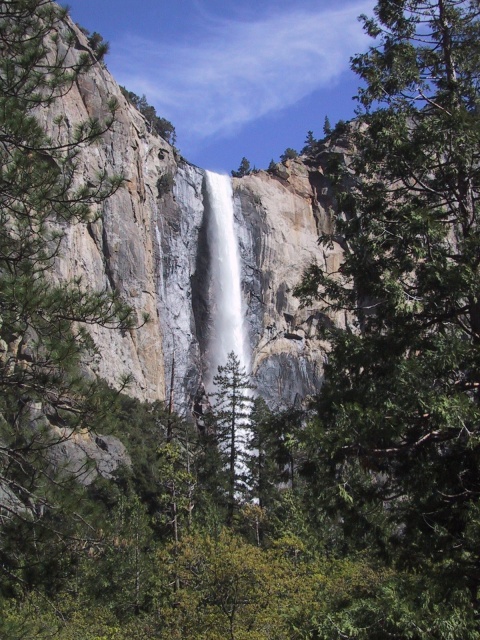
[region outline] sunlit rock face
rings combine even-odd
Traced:
[[[85,288],[99,290],[116,288],[136,312],[139,329],[127,333],[95,327],[90,330],[102,356],[85,366],[114,386],[118,385],[121,377],[128,374],[132,377],[128,392],[139,398],[151,401],[165,396],[163,336],[164,328],[159,317],[158,276],[159,249],[156,232],[159,213],[158,179],[164,175],[173,175],[178,169],[171,147],[163,140],[149,133],[143,117],[127,103],[117,84],[105,68],[97,63],[63,98],[55,101],[51,110],[41,114],[54,139],[60,135],[62,141],[68,139],[77,123],[90,117],[105,120],[108,100],[116,98],[119,106],[113,127],[105,133],[101,141],[85,148],[79,159],[79,182],[94,182],[98,173],[104,171],[124,177],[124,185],[99,208],[93,207],[92,212],[99,217],[87,226],[79,225],[68,228],[57,265],[56,276],[64,280],[81,276]],[[77,37],[77,50],[67,56],[67,65],[79,52],[87,50],[85,36],[70,24],[66,24],[64,30],[73,29]],[[65,124],[60,133],[53,119],[61,115]],[[144,314],[150,318],[144,323]]]
[[[63,115],[71,128],[85,117],[104,117],[108,100],[115,96],[119,105],[115,123],[99,143],[83,150],[79,180],[93,180],[98,171],[124,175],[124,185],[102,205],[98,219],[87,227],[73,226],[68,229],[54,277],[63,279],[81,276],[85,287],[97,289],[116,288],[137,313],[139,328],[128,333],[94,327],[91,331],[102,357],[86,364],[86,373],[99,375],[115,387],[123,374],[131,374],[132,381],[127,391],[142,400],[167,400],[172,380],[174,409],[190,416],[195,402],[201,397],[208,365],[211,331],[214,321],[210,295],[212,255],[207,226],[207,193],[205,171],[184,161],[166,141],[150,133],[143,117],[127,103],[113,77],[98,63],[50,112],[40,115],[54,132],[54,116]],[[233,208],[241,265],[241,288],[247,323],[247,346],[256,390],[273,407],[288,407],[320,389],[326,346],[317,338],[317,325],[328,320],[317,308],[301,309],[292,292],[306,267],[314,261],[333,271],[341,262],[340,246],[327,253],[317,245],[318,231],[328,231],[334,203],[328,182],[323,176],[321,160],[311,167],[300,158],[278,166],[274,173],[260,172],[233,181]],[[76,30],[80,50],[88,47],[84,36]],[[144,324],[143,315],[148,314],[150,320]]]
[[[317,244],[319,228],[327,231],[333,204],[328,186],[320,168],[308,168],[300,159],[288,161],[286,165],[279,165],[275,174],[260,172],[235,181],[236,206],[239,216],[243,219],[242,252],[244,259],[244,288],[248,303],[248,316],[250,337],[253,353],[253,369],[258,392],[273,406],[288,407],[302,402],[305,397],[319,390],[322,380],[325,345],[317,338],[317,327],[324,317],[316,308],[301,309],[299,301],[292,293],[304,270],[314,261],[322,265],[332,261],[332,255],[325,256]]]
[[[273,407],[288,407],[302,402],[305,397],[318,391],[321,385],[327,346],[319,340],[317,329],[320,324],[332,321],[315,307],[302,309],[293,292],[303,272],[313,261],[331,270],[338,268],[342,255],[339,246],[326,253],[319,248],[317,240],[320,231],[329,231],[334,204],[330,188],[320,165],[309,167],[300,159],[280,166],[278,174],[259,172],[233,181],[233,209],[241,266],[241,287],[247,327],[247,360],[258,393]],[[211,290],[215,288],[216,250],[208,230],[211,213],[212,187],[204,178],[201,194],[198,184],[194,190],[196,196],[185,206],[189,199],[176,197],[179,228],[184,217],[201,223],[195,226],[195,239],[188,242],[189,247],[196,246],[196,264],[190,280],[191,289],[185,284],[183,296],[186,305],[191,297],[194,332],[199,360],[191,361],[193,371],[198,361],[197,376],[187,375],[188,382],[208,379],[218,332],[215,298]],[[191,386],[180,391],[180,396],[191,396]],[[184,178],[179,172],[177,179],[177,193]],[[165,254],[178,254],[170,248]]]

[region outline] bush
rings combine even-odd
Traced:
[[[243,157],[237,171],[232,170],[231,173],[232,177],[240,178],[250,174],[252,172],[251,165],[247,158]]]
[[[290,159],[294,159],[298,157],[298,152],[292,148],[287,148],[283,154],[280,157],[281,162],[285,162]]]
[[[161,175],[157,181],[157,185],[158,197],[160,198],[167,194],[173,186],[174,182],[173,176],[169,173],[164,173],[166,174]]]

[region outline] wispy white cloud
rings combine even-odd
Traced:
[[[336,9],[296,10],[284,11],[256,21],[216,21],[190,44],[160,43],[129,35],[122,43],[114,43],[114,53],[110,60],[117,78],[130,89],[140,94],[145,93],[158,112],[174,121],[175,125],[197,139],[231,133],[245,124],[267,114],[290,106],[316,90],[336,83],[343,72],[348,69],[350,56],[366,47],[367,40],[357,19],[360,13],[370,11],[372,2],[361,0]]]

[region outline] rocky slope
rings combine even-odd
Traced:
[[[143,116],[125,100],[115,80],[99,63],[43,118],[55,133],[54,118],[61,114],[70,126],[87,117],[104,117],[108,101],[114,96],[120,103],[115,123],[99,143],[84,150],[81,160],[83,181],[104,170],[125,176],[124,186],[105,202],[96,223],[69,228],[57,269],[56,278],[82,277],[85,286],[97,289],[116,288],[137,313],[140,327],[127,334],[95,327],[93,335],[103,357],[88,366],[115,387],[122,373],[132,374],[130,393],[143,400],[165,399],[170,387],[170,375],[174,375],[175,409],[189,414],[201,388],[209,328],[208,287],[208,250],[206,230],[204,171],[184,161],[166,141],[150,132]],[[320,387],[325,347],[316,337],[316,325],[325,320],[318,309],[301,309],[292,292],[304,268],[314,260],[330,269],[338,265],[341,255],[340,247],[326,256],[317,244],[318,231],[329,227],[333,204],[331,193],[320,164],[311,167],[299,158],[278,166],[275,173],[259,172],[234,181],[234,200],[243,267],[242,273],[254,375],[259,393],[273,406],[290,406]],[[88,48],[83,34],[77,31],[78,49]],[[142,325],[142,316],[147,312],[151,321]]]

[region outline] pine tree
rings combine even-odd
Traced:
[[[290,159],[294,159],[298,157],[298,153],[295,149],[291,148],[287,148],[284,152],[280,157],[281,162],[285,162]]]
[[[248,447],[250,451],[248,462],[249,474],[249,479],[248,484],[252,493],[253,498],[257,500],[260,507],[263,508],[269,504],[271,496],[276,490],[276,484],[278,481],[277,466],[271,454],[271,434],[269,428],[272,416],[270,411],[263,398],[256,398],[254,402],[251,414],[250,435]]]
[[[78,182],[77,168],[83,148],[97,139],[113,124],[116,106],[114,101],[105,106],[105,120],[90,119],[69,129],[61,117],[55,121],[55,139],[39,119],[42,113],[69,91],[80,75],[97,62],[87,53],[74,55],[76,35],[64,21],[67,12],[48,0],[7,0],[0,5],[0,421],[0,527],[11,530],[17,520],[22,521],[25,538],[40,540],[40,530],[54,530],[60,535],[58,498],[62,479],[48,454],[49,447],[73,433],[78,426],[88,427],[92,416],[100,407],[96,381],[86,380],[80,373],[79,363],[96,353],[86,326],[94,325],[130,329],[137,320],[115,291],[88,292],[79,279],[55,285],[48,275],[60,250],[66,224],[89,223],[99,215],[99,205],[122,184],[121,178],[102,174],[89,184]],[[10,577],[28,570],[28,554],[23,569],[13,554],[4,553],[5,547],[0,547],[0,565]],[[50,424],[57,426],[59,435],[54,437]]]
[[[251,479],[248,483],[252,490],[254,498],[258,500],[261,506],[270,507],[278,496],[280,487],[291,489],[295,488],[299,479],[299,469],[303,466],[304,456],[301,450],[301,435],[303,431],[306,414],[303,410],[293,408],[276,412],[270,411],[262,398],[256,398],[252,412],[250,429],[251,437],[249,448],[251,452],[249,465],[251,470]]]
[[[251,165],[247,158],[243,157],[237,171],[232,170],[231,173],[232,177],[240,178],[249,175],[252,171]]]
[[[478,3],[449,0],[378,1],[374,19],[363,18],[367,32],[378,41],[373,48],[353,59],[353,68],[366,84],[358,91],[363,113],[352,129],[352,163],[333,176],[338,188],[338,213],[334,235],[321,238],[326,247],[339,238],[346,250],[338,273],[326,273],[316,266],[309,268],[298,291],[305,301],[316,297],[324,301],[326,309],[350,313],[349,329],[328,331],[332,347],[326,371],[326,381],[318,401],[318,417],[310,432],[311,460],[322,505],[342,520],[348,545],[373,548],[387,560],[443,580],[444,590],[467,589],[475,606],[480,579],[479,532],[480,444],[480,272],[480,229],[478,207],[480,192],[480,134],[479,107],[480,29]]]
[[[214,395],[215,401],[213,412],[217,445],[222,455],[223,462],[227,473],[226,487],[227,497],[227,525],[232,523],[236,500],[236,496],[245,492],[246,467],[249,424],[249,418],[253,402],[252,393],[253,387],[245,370],[241,365],[238,357],[231,351],[224,366],[220,365],[213,381],[217,390]]]
[[[277,168],[277,163],[272,159],[269,164],[267,170],[269,172],[275,172]]]
[[[313,131],[309,130],[306,137],[305,141],[305,145],[302,149],[302,154],[311,154],[315,153],[317,142],[313,134]]]
[[[324,120],[323,131],[325,136],[329,136],[332,132],[332,129],[330,121],[327,115],[326,115]]]

